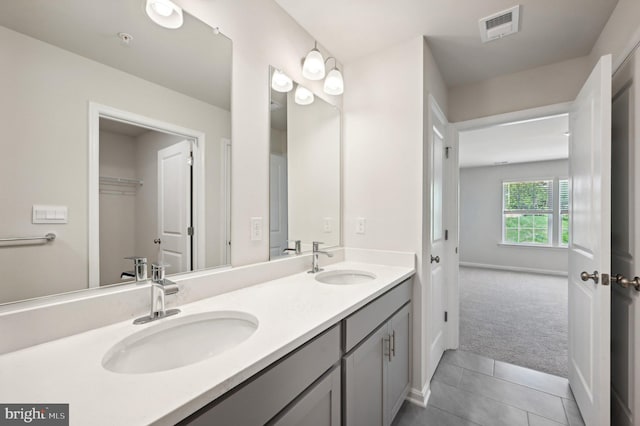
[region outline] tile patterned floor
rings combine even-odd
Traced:
[[[566,379],[491,359],[468,352],[458,351],[446,351],[431,381],[431,395],[428,406],[424,408],[405,402],[394,421],[392,426],[557,426],[561,425],[585,426]]]

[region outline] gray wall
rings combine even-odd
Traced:
[[[521,268],[548,272],[567,273],[567,248],[524,247],[499,245],[502,238],[502,181],[516,179],[536,179],[568,176],[568,160],[552,161],[525,163],[501,166],[466,168],[460,169],[460,263],[475,264],[508,268]]]

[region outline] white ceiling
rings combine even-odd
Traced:
[[[562,115],[531,121],[519,122],[488,127],[482,129],[460,132],[459,137],[459,159],[460,167],[474,167],[500,165],[505,162],[509,164],[560,159],[568,159],[568,138],[566,134],[568,130],[568,115]]]
[[[274,0],[321,44],[345,63],[417,36],[425,35],[448,87],[461,85],[589,54],[618,0],[391,0]],[[520,32],[502,39],[483,44],[480,40],[478,20],[516,5],[522,5],[520,17]]]
[[[176,31],[162,28],[152,22],[144,12],[145,0],[18,0],[2,0],[0,4],[0,25],[150,81],[219,107],[230,110],[231,58],[232,42],[222,34],[215,34],[212,28],[185,12],[184,25]],[[120,32],[130,33],[134,38],[129,45],[124,45],[116,34]]]

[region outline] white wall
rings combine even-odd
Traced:
[[[327,247],[340,245],[340,226],[341,218],[340,197],[341,191],[340,178],[341,174],[340,113],[333,106],[318,100],[309,105],[297,105],[294,100],[294,91],[288,92],[287,122],[287,148],[288,239],[303,241],[303,250],[310,250],[312,241],[321,241]],[[324,228],[324,220],[329,220],[330,231],[326,232]]]
[[[344,242],[347,247],[412,251],[417,252],[417,274],[414,280],[413,311],[413,354],[412,387],[420,392],[428,382],[426,367],[428,363],[426,345],[428,340],[426,322],[429,314],[425,300],[429,293],[429,283],[424,281],[423,270],[422,223],[429,223],[429,216],[423,217],[423,138],[426,121],[426,100],[429,93],[433,93],[442,107],[446,108],[446,89],[423,38],[417,37],[345,65],[344,124]],[[366,233],[361,235],[354,232],[357,217],[366,218]],[[389,76],[396,76],[390,85]]]
[[[448,92],[449,100],[448,117],[451,122],[456,122],[559,103],[573,101],[591,71],[591,62],[588,56],[576,58],[519,72],[503,75],[486,80],[450,88]]]
[[[136,199],[135,195],[127,195],[108,193],[100,193],[99,199],[100,229],[99,235],[100,241],[100,285],[120,282],[121,272],[133,269],[131,261],[125,260],[124,257],[135,255],[135,231]],[[128,136],[100,130],[100,176],[136,179],[136,149],[135,138]],[[100,188],[111,190],[133,192],[137,188],[129,187],[100,185]]]
[[[606,54],[612,54],[613,58],[613,70],[615,71],[617,67],[629,54],[634,46],[640,41],[640,2],[637,0],[619,0],[617,5],[600,35],[593,47],[590,56],[591,66],[595,66],[600,57]]]
[[[498,245],[502,239],[502,180],[533,179],[564,177],[568,175],[568,160],[563,160],[526,163],[497,166],[466,168],[460,169],[460,262],[510,268],[521,268],[566,273],[568,265],[567,249],[562,248],[519,247]]]
[[[302,77],[300,60],[313,47],[314,39],[273,1],[239,0],[177,0],[179,4],[191,13],[212,26],[217,27],[233,41],[232,111],[233,118],[232,129],[232,262],[234,266],[269,260],[268,232],[269,192],[269,98],[270,94],[269,77],[269,65],[276,66],[297,81],[302,82],[316,93],[322,93],[322,82],[312,82]],[[263,241],[250,241],[250,217],[263,217]],[[323,96],[332,103],[341,106],[341,97]],[[328,53],[323,47],[318,46],[323,53]]]
[[[87,237],[88,191],[87,185],[88,141],[88,105],[91,101],[205,132],[211,140],[229,137],[229,112],[183,95],[6,29],[0,27],[0,52],[2,76],[0,80],[0,114],[6,119],[3,125],[3,148],[12,154],[3,156],[0,165],[3,179],[22,184],[1,185],[0,199],[8,201],[0,204],[0,235],[38,235],[53,231],[59,236],[52,244],[0,250],[0,260],[5,281],[24,285],[0,286],[0,302],[15,300],[85,288],[88,281]],[[33,204],[67,205],[69,210],[69,223],[65,225],[31,225],[31,208]],[[39,259],[37,268],[33,267],[31,259]]]

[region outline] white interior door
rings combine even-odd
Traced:
[[[287,248],[288,230],[287,180],[287,159],[285,154],[272,154],[270,156],[270,237],[269,241],[270,247],[270,258],[273,259],[283,255],[283,250]]]
[[[612,211],[611,271],[613,276],[621,274],[630,279],[640,274],[640,235],[637,231],[640,224],[640,173],[635,172],[636,165],[640,163],[640,133],[637,129],[640,125],[640,109],[638,103],[640,96],[640,89],[637,83],[640,76],[640,54],[636,51],[617,71],[613,80],[612,129],[612,198],[615,202]],[[640,423],[640,333],[640,294],[633,285],[625,288],[619,285],[612,285],[611,306],[611,383],[612,401],[611,414],[612,424],[618,426],[632,426]]]
[[[569,264],[569,307],[569,380],[577,402],[587,426],[604,426],[610,424],[610,315],[611,287],[609,283],[610,264],[611,200],[611,56],[604,56],[599,61],[572,106],[570,114],[570,130],[569,167],[571,190]],[[599,275],[584,282],[581,278],[582,273]]]
[[[158,237],[160,241],[160,260],[166,267],[166,273],[177,273],[191,270],[191,238],[189,230],[191,223],[191,141],[185,140],[171,146],[158,151]]]
[[[446,295],[446,280],[444,256],[445,256],[444,247],[445,237],[443,207],[444,174],[446,119],[433,98],[429,98],[430,118],[429,124],[431,124],[428,151],[428,171],[427,176],[430,186],[430,194],[429,198],[430,208],[429,245],[427,252],[430,278],[430,295],[429,300],[431,312],[429,324],[430,355],[428,377],[432,376],[445,348],[445,327]]]

